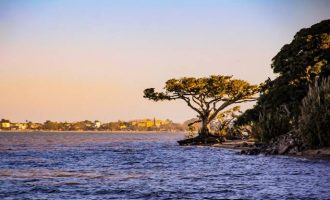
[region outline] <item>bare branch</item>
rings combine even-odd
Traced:
[[[237,104],[236,103],[251,102],[256,101],[256,99],[246,99],[244,100],[236,101],[233,103]]]
[[[198,109],[192,105],[190,99],[188,97],[182,96],[181,99],[182,99],[186,102],[188,106],[194,110],[201,116],[204,114]]]
[[[202,102],[198,102],[198,99],[194,96],[192,96],[192,99],[194,103],[196,103],[203,111],[203,106]]]
[[[188,126],[191,126],[197,123],[201,122],[201,120],[196,120],[196,121],[189,123]]]
[[[219,112],[227,107],[232,104],[234,103],[230,101],[226,101],[228,102],[225,102],[217,109],[215,111],[211,116],[209,116],[208,120],[211,121],[217,116]]]

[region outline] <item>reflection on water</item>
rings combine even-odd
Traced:
[[[237,154],[231,150],[207,147],[178,147],[175,140],[181,139],[184,135],[171,133],[167,134],[133,133],[122,134],[110,133],[0,133],[0,199],[180,199],[322,199],[330,199],[330,163],[325,161],[316,161],[287,157],[246,156]]]

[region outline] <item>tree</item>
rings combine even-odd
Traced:
[[[281,50],[272,60],[273,61],[271,66],[274,72],[280,75],[272,81],[268,80],[266,90],[260,99],[268,107],[275,107],[286,104],[293,116],[297,116],[299,113],[299,108],[301,101],[306,95],[308,91],[309,85],[314,83],[314,81],[320,78],[327,77],[330,75],[330,68],[329,64],[330,60],[330,20],[326,20],[307,28],[301,29],[294,37],[293,41],[289,44],[284,45]]]
[[[197,113],[198,118],[201,123],[201,129],[198,136],[205,137],[209,136],[209,125],[212,120],[216,118],[219,113],[231,105],[255,100],[254,96],[258,91],[258,85],[252,85],[245,81],[236,79],[232,79],[232,76],[223,76],[219,75],[217,76],[204,77],[202,78],[186,77],[178,79],[171,79],[167,81],[164,88],[165,92],[155,92],[155,88],[149,88],[144,90],[144,98],[146,98],[154,101],[175,100],[180,99],[187,103],[187,105]]]
[[[60,125],[56,122],[53,122],[49,120],[48,119],[45,123],[44,121],[43,128],[43,129],[48,130],[58,130],[59,126]]]
[[[256,105],[253,109],[247,111],[238,119],[237,124],[247,124],[252,121],[256,125],[260,125],[269,128],[265,129],[261,128],[261,133],[266,133],[271,136],[270,139],[279,135],[277,134],[284,134],[289,130],[294,129],[298,122],[297,120],[300,113],[301,100],[306,96],[310,85],[316,81],[320,82],[324,78],[330,76],[330,20],[325,20],[308,28],[301,29],[294,37],[291,43],[283,46],[280,51],[272,60],[272,69],[278,76],[274,80],[268,79],[264,84],[262,88],[261,93]],[[283,129],[274,123],[273,119],[278,119]],[[264,126],[264,123],[267,123],[273,127]],[[261,118],[264,118],[263,122],[259,123]],[[281,111],[285,108],[285,114]],[[276,132],[269,132],[273,130]],[[268,120],[264,117],[267,116]]]

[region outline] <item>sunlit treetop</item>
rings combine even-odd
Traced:
[[[212,76],[208,77],[199,78],[189,77],[185,77],[178,79],[171,79],[167,81],[164,88],[166,90],[163,92],[155,92],[154,88],[150,88],[145,90],[145,97],[146,97],[155,101],[164,100],[172,100],[190,96],[191,97],[198,98],[205,101],[205,103],[217,101],[235,101],[241,98],[249,98],[253,96],[258,88],[259,87],[255,85],[251,85],[247,82],[243,80],[234,79],[230,76]]]
[[[294,37],[291,43],[283,46],[280,51],[273,59],[272,67],[275,73],[279,73],[288,77],[300,79],[305,79],[313,82],[314,77],[321,76],[325,75],[326,78],[330,73],[329,65],[330,57],[330,20],[325,20],[321,22],[314,25],[309,28],[305,28],[300,30]]]

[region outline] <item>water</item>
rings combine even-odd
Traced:
[[[0,199],[144,199],[330,199],[330,162],[324,161],[317,161],[281,156],[254,156],[238,155],[234,150],[206,147],[181,147],[176,144],[176,140],[182,139],[183,134],[163,133],[127,133],[123,134],[113,133],[0,133]]]

